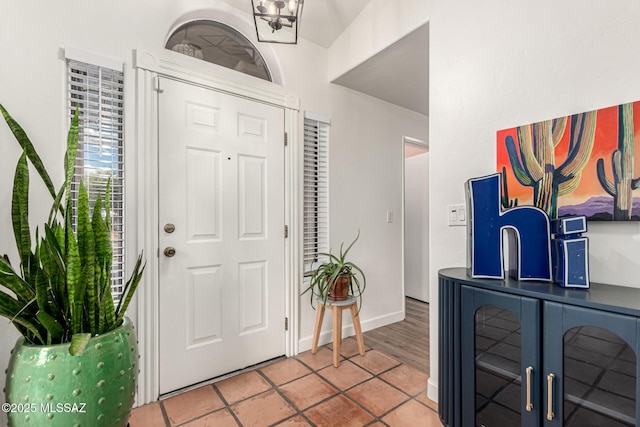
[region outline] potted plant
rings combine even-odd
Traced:
[[[324,306],[328,300],[338,301],[347,299],[350,295],[358,298],[358,307],[361,307],[362,295],[366,287],[366,278],[361,268],[352,262],[346,259],[349,252],[358,239],[360,234],[358,230],[358,234],[351,244],[343,251],[344,242],[341,244],[338,256],[328,253],[319,253],[320,256],[326,257],[326,261],[320,264],[316,270],[312,273],[308,287],[302,293],[312,292],[310,297],[312,308],[314,296],[321,300]]]
[[[6,403],[2,410],[8,412],[9,426],[44,425],[54,426],[99,425],[126,426],[134,399],[138,358],[137,343],[131,322],[124,315],[143,273],[141,253],[116,308],[111,295],[111,267],[112,263],[110,197],[110,180],[107,184],[104,199],[97,199],[91,215],[86,187],[80,182],[78,202],[75,208],[70,194],[78,143],[78,112],[74,115],[68,135],[64,166],[65,182],[57,193],[36,149],[20,126],[0,104],[0,111],[23,151],[18,161],[14,177],[11,215],[20,267],[14,268],[7,255],[0,258],[0,315],[8,318],[21,334],[12,352],[6,379]],[[32,235],[29,223],[29,160],[49,191],[53,200],[48,221]],[[72,214],[74,207],[77,211],[77,224],[74,229]]]

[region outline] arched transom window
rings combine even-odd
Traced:
[[[167,41],[165,48],[169,49],[247,74],[269,81],[273,81],[262,56],[253,44],[245,37],[237,31],[226,25],[218,22],[206,20],[195,20],[182,25],[176,29]]]

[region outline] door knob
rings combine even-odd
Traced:
[[[175,255],[176,251],[174,247],[169,246],[164,249],[164,255],[168,257],[172,257]]]
[[[164,227],[164,231],[167,233],[173,233],[175,230],[175,225],[170,223],[167,223]]]

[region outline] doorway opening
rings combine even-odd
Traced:
[[[429,149],[427,142],[413,138],[403,136],[404,166],[403,188],[404,212],[404,286],[405,296],[429,303]]]

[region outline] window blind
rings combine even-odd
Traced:
[[[111,211],[113,256],[111,289],[114,301],[118,301],[123,291],[125,262],[124,233],[124,164],[123,152],[124,132],[124,81],[123,72],[70,59],[68,63],[68,107],[71,118],[78,108],[79,120],[79,143],[71,194],[73,202],[73,211],[74,225],[77,220],[77,204],[80,179],[84,182],[88,192],[91,211],[98,197],[105,194],[107,182],[111,178],[111,196],[110,205]]]
[[[328,239],[328,157],[329,123],[305,117],[304,122],[304,197],[303,251],[304,269],[306,274],[312,271],[316,263],[320,260],[319,253],[328,251],[329,244]]]

